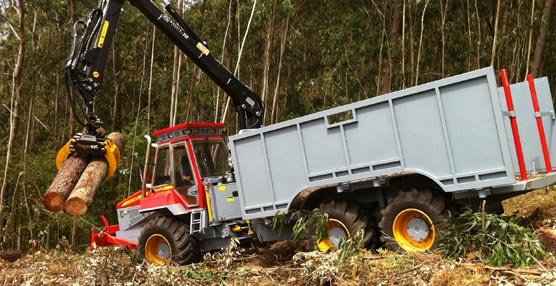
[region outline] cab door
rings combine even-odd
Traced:
[[[172,144],[173,171],[173,176],[172,180],[176,191],[184,197],[188,207],[195,207],[199,205],[199,178],[198,178],[187,147],[186,141],[176,143]]]

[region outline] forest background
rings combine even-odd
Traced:
[[[173,4],[219,60],[263,98],[266,104],[266,125],[449,76],[492,65],[497,69],[508,68],[512,82],[521,81],[530,73],[538,77],[547,76],[555,94],[556,72],[556,38],[554,0],[367,0],[345,1],[283,0],[173,0]],[[62,213],[50,213],[43,208],[42,198],[56,172],[55,161],[56,153],[81,127],[71,118],[64,77],[64,68],[71,46],[71,23],[82,18],[98,3],[94,0],[0,0],[0,229],[0,250],[50,248],[61,245],[81,250],[88,246],[91,226],[102,225],[99,216],[104,213],[111,222],[116,222],[115,204],[140,188],[139,171],[144,160],[146,144],[142,137],[158,129],[185,122],[206,121],[226,122],[228,135],[236,132],[235,112],[226,109],[226,95],[182,54],[133,6],[126,2],[119,24],[106,70],[103,89],[96,100],[96,111],[109,131],[121,131],[128,140],[118,173],[103,185],[87,215],[76,219]]]

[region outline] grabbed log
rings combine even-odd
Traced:
[[[112,176],[115,172],[120,160],[120,151],[125,143],[121,133],[113,132],[108,135],[103,146],[106,150],[104,156],[94,156],[90,158],[81,153],[74,153],[69,155],[62,164],[58,163],[59,167],[59,171],[48,190],[44,198],[43,203],[48,210],[57,212],[63,208],[68,213],[75,216],[84,214],[87,210],[88,205],[92,203],[94,195],[98,190],[102,182]],[[70,146],[68,142],[60,152],[61,153]]]

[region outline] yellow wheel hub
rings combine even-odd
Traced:
[[[396,216],[393,223],[393,235],[398,244],[405,250],[409,252],[423,252],[429,250],[434,244],[436,237],[436,232],[431,218],[427,214],[420,210],[411,208],[412,209],[405,209]]]
[[[331,250],[335,250],[339,248],[339,245],[342,240],[346,240],[349,238],[350,234],[347,228],[341,221],[334,219],[329,219],[327,226],[327,238],[317,241],[317,246],[320,251],[325,253]]]
[[[160,264],[169,265],[171,261],[172,255],[172,250],[168,241],[165,237],[159,234],[152,234],[147,240],[145,246],[145,256],[146,260],[155,264]]]

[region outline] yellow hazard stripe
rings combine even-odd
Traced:
[[[108,20],[107,22],[106,20],[103,25],[103,27],[101,33],[97,46],[100,48],[102,48],[104,43],[105,38],[109,24]]]

